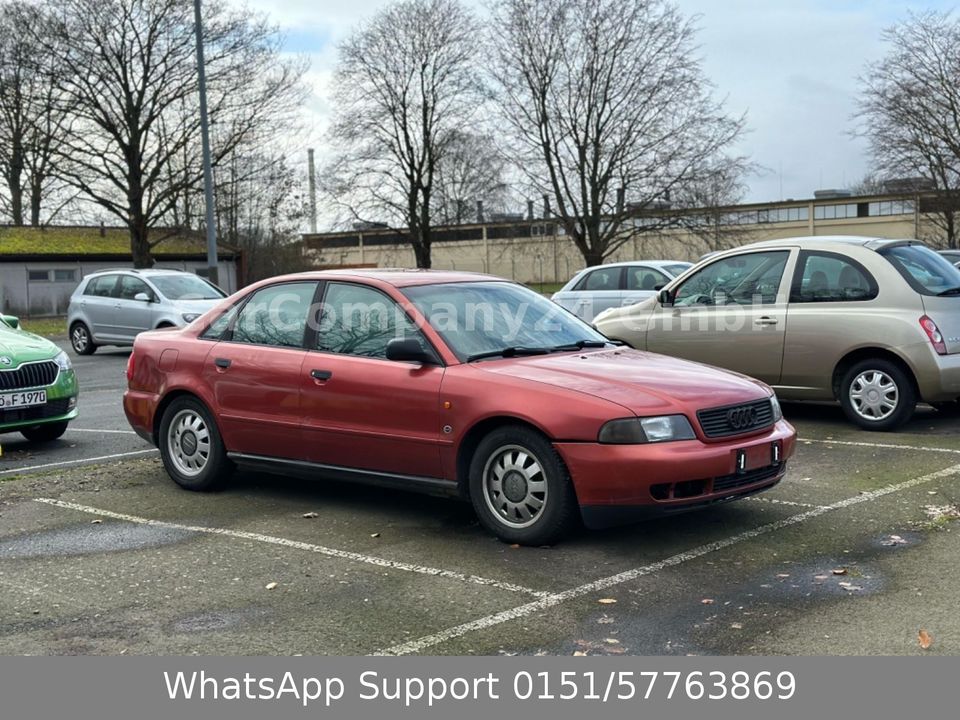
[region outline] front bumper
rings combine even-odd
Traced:
[[[556,447],[570,471],[585,524],[589,527],[599,527],[644,517],[685,511],[742,497],[774,487],[786,473],[787,461],[795,452],[796,432],[790,424],[781,420],[764,433],[712,443],[695,440],[655,444],[629,445],[603,445],[596,443],[557,443]]]
[[[12,432],[39,425],[73,420],[78,414],[79,386],[73,369],[59,372],[56,380],[53,384],[40,389],[45,389],[47,394],[47,403],[43,405],[7,410],[0,410],[0,433]],[[19,392],[17,389],[8,392]]]

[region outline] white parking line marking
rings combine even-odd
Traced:
[[[801,438],[800,443],[813,443],[831,445],[849,446],[869,448],[906,450],[921,451],[954,454],[960,454],[960,450],[956,449],[924,446],[915,446],[895,444],[829,440],[824,439]]]
[[[519,606],[376,652],[375,655],[406,655],[420,652],[461,636],[534,614],[568,601],[682,564],[719,550],[819,517],[829,512],[846,508],[960,473],[960,463],[946,469],[839,501],[831,505],[818,507],[766,525],[674,555],[658,562],[603,578]]]
[[[68,432],[77,432],[100,433],[125,434],[136,434],[135,431],[129,430],[103,429],[96,429],[80,428],[68,427]]]
[[[56,467],[60,467],[97,462],[102,461],[135,456],[145,454],[158,452],[156,448],[147,448],[147,449],[107,455],[66,461],[48,463],[37,465],[16,467],[0,471],[0,475],[8,475]]]
[[[764,497],[752,496],[745,499],[752,501],[755,501],[781,505],[811,508],[822,508],[827,506],[825,506],[808,503],[770,498]]]
[[[391,569],[450,579],[543,598],[551,596],[549,592],[535,590],[515,584],[438,568],[429,567],[362,554],[264,534],[220,528],[186,525],[115,512],[70,502],[47,498],[34,498],[36,502],[104,517],[139,524],[228,537],[249,540],[317,553],[323,555]]]

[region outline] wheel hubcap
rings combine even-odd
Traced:
[[[182,410],[176,414],[169,427],[167,440],[170,458],[177,470],[184,475],[192,477],[201,473],[209,460],[211,446],[209,431],[203,418],[193,410]]]
[[[484,469],[483,480],[484,499],[488,507],[498,520],[509,527],[524,528],[533,524],[541,515],[546,504],[548,492],[546,476],[538,459],[528,449],[515,445],[510,445],[501,448],[492,454]]]
[[[75,350],[80,351],[84,350],[87,344],[87,332],[81,327],[76,327],[73,332],[73,345]]]
[[[899,398],[899,390],[893,379],[883,371],[869,370],[861,373],[856,377],[851,385],[849,395],[852,407],[859,416],[873,421],[886,419],[897,409]]]

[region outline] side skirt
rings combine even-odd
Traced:
[[[271,457],[233,452],[228,452],[226,456],[243,469],[254,470],[275,474],[291,475],[313,480],[326,479],[370,485],[417,492],[444,497],[459,497],[458,487],[455,481],[444,479],[398,474],[328,465],[297,460]]]

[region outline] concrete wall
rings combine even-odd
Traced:
[[[814,204],[810,202],[807,220],[731,226],[710,238],[681,229],[653,232],[638,232],[608,258],[607,262],[635,260],[696,260],[709,251],[763,240],[812,235],[856,235],[895,238],[925,237],[934,231],[920,214],[821,220],[814,220]],[[564,283],[585,264],[581,254],[565,235],[549,235],[442,242],[434,242],[432,250],[432,268],[483,272],[528,283]],[[415,257],[409,245],[369,244],[360,234],[360,243],[351,247],[325,247],[324,237],[343,237],[348,234],[305,236],[305,258],[314,265],[346,265],[373,264],[379,267],[415,267]],[[368,233],[366,239],[376,235]]]
[[[60,261],[56,262],[4,262],[0,257],[0,308],[4,313],[27,317],[61,316],[66,314],[70,296],[82,278],[98,270],[122,267],[121,263],[111,262]],[[238,290],[238,283],[236,263],[230,260],[220,262],[220,286],[230,294]],[[47,271],[50,277],[54,277],[52,270],[75,270],[76,281],[28,281],[30,271],[41,272]],[[183,270],[193,272],[206,266],[206,261],[166,261],[159,259],[155,267]]]

